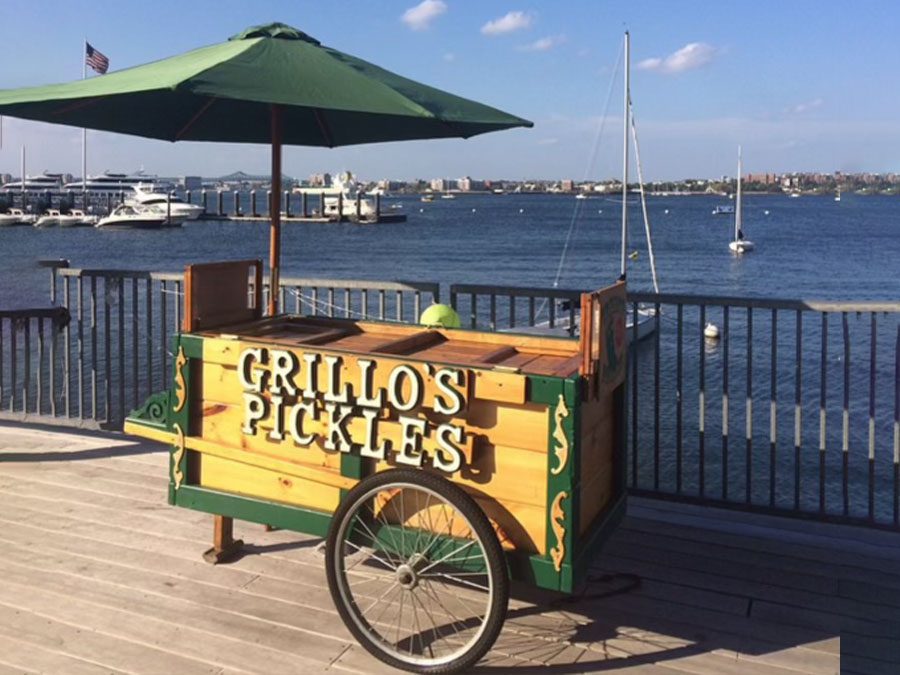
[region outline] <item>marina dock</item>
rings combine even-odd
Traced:
[[[0,427],[0,514],[6,539],[0,569],[0,673],[233,673],[394,672],[362,651],[340,622],[327,591],[319,539],[244,523],[234,525],[246,544],[243,557],[230,565],[208,566],[200,556],[211,540],[211,516],[166,505],[167,453],[164,447],[114,434],[58,431],[6,423]],[[900,543],[894,533],[632,497],[626,519],[596,561],[589,585],[574,600],[520,588],[514,592],[506,627],[477,672],[583,673],[604,671],[655,675],[700,674],[897,673],[900,665]]]

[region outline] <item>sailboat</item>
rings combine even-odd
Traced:
[[[840,202],[841,200],[841,192],[840,187],[837,187],[836,194],[834,198],[835,203],[836,202]]]
[[[655,292],[659,294],[659,289],[652,243],[637,137],[630,92],[630,34],[626,30],[624,46],[624,103],[623,126],[623,165],[621,211],[621,248],[620,267],[621,279],[625,280],[628,255],[627,251],[629,136],[629,130],[634,144],[638,174],[639,190],[649,254],[652,280]],[[561,301],[561,311],[556,312],[558,317],[553,326],[547,321],[525,328],[516,327],[509,330],[530,334],[561,335],[571,335],[580,328],[580,315],[576,313],[572,315],[566,312],[568,301]],[[654,307],[639,306],[636,312],[628,311],[626,315],[626,334],[629,342],[637,342],[653,334],[656,328],[656,311]],[[564,248],[554,287],[558,286],[559,274],[563,268],[566,252]],[[576,326],[572,327],[569,320],[573,315]],[[573,217],[572,226],[577,221]]]
[[[734,229],[734,238],[729,244],[729,248],[731,252],[737,255],[752,251],[755,247],[752,241],[745,239],[742,227],[742,159],[741,148],[739,145],[738,150],[738,165]]]

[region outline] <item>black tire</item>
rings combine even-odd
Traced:
[[[336,511],[330,525],[325,554],[329,590],[339,615],[356,640],[375,657],[393,667],[417,673],[453,673],[471,667],[490,649],[500,632],[507,613],[509,590],[508,574],[503,550],[484,512],[460,487],[439,476],[418,470],[397,469],[381,472],[363,480],[348,493]],[[419,541],[428,528],[410,528],[407,538],[405,501],[413,500],[414,513],[420,524],[431,524],[430,533],[439,533],[430,517],[426,522],[423,513],[431,514],[437,503],[431,503],[432,495],[456,510],[449,518],[445,505],[440,506],[448,532],[454,532],[456,512],[463,518],[472,537],[455,535]],[[454,599],[467,610],[471,609],[463,597],[479,604],[484,597],[485,611],[475,619],[461,619],[442,602]],[[394,630],[392,623],[386,630],[380,620],[387,608],[396,607],[397,601],[399,597],[396,642],[381,635]],[[434,646],[468,634],[472,636],[453,652],[436,656]],[[408,639],[400,640],[406,596],[415,618]],[[372,565],[356,567],[351,573],[357,580],[351,585],[345,561],[356,554]],[[388,592],[366,596],[352,588],[378,583],[377,592],[389,583]],[[463,550],[480,552],[480,556],[470,560],[470,552],[455,567],[441,561],[455,559]],[[427,622],[418,620],[418,606],[431,622],[431,636],[421,628]],[[360,547],[353,541],[377,540],[382,535],[381,546]],[[401,513],[400,525],[388,521],[385,511]],[[376,517],[373,506],[377,495],[387,499]],[[377,620],[364,614],[378,605],[382,609]],[[433,604],[440,625],[426,607],[423,600]],[[424,494],[427,508],[416,508]],[[369,610],[364,610],[357,601],[365,599]],[[418,636],[420,653],[412,654]],[[395,535],[399,538],[401,551],[396,550]],[[440,546],[449,547],[451,552],[439,557],[445,551]],[[438,559],[427,558],[429,551]],[[394,548],[383,546],[393,541]]]

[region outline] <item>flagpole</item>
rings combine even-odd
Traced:
[[[82,181],[83,197],[86,190],[86,128],[82,128]],[[81,79],[85,80],[87,76],[87,41],[85,37],[82,52],[83,78]],[[82,205],[86,208],[86,203]]]

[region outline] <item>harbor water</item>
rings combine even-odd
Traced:
[[[729,338],[712,344],[697,338],[702,327],[696,308],[684,307],[683,387],[678,391],[674,359],[677,324],[674,308],[665,306],[659,320],[659,387],[655,382],[655,337],[639,344],[635,386],[639,413],[632,440],[636,486],[675,492],[679,462],[685,468],[679,490],[789,508],[799,498],[801,510],[814,511],[824,488],[828,512],[842,512],[843,441],[841,413],[845,371],[842,316],[832,314],[826,326],[808,312],[799,326],[795,312],[780,311],[775,327],[770,311],[756,309],[750,327],[748,311],[733,307],[728,316]],[[619,274],[621,204],[617,198],[511,194],[471,195],[425,203],[413,196],[383,200],[383,206],[408,215],[407,222],[377,225],[288,223],[283,226],[283,276],[441,282],[445,301],[447,284],[464,283],[590,289],[611,283]],[[729,253],[733,217],[711,213],[728,199],[702,196],[650,197],[649,210],[661,292],[714,296],[856,301],[900,300],[900,198],[884,196],[813,196],[749,195],[744,200],[744,232],[757,251],[738,259]],[[36,265],[39,259],[65,258],[78,268],[179,271],[190,262],[268,257],[267,223],[204,220],[161,231],[102,231],[91,228],[41,229],[18,227],[0,229],[5,264],[0,270],[0,309],[48,306],[49,273]],[[864,517],[867,509],[869,413],[874,400],[876,516],[882,521],[891,519],[894,462],[891,437],[896,393],[895,356],[898,314],[880,316],[873,332],[869,317],[846,316],[852,368],[848,368],[849,412],[848,514]],[[630,212],[628,281],[630,290],[652,290],[639,201],[635,198]],[[820,453],[820,401],[826,401],[825,452]],[[726,318],[720,308],[710,308],[705,318],[723,328]],[[770,401],[779,403],[775,423],[770,418]],[[684,445],[679,458],[676,440],[679,433]],[[681,404],[681,423],[676,416],[676,400]],[[753,402],[748,421],[745,400]]]

